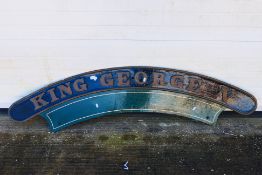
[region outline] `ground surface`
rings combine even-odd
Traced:
[[[262,174],[262,115],[257,113],[249,117],[237,115],[229,112],[222,115],[215,126],[211,126],[183,118],[171,115],[155,114],[124,114],[116,116],[110,116],[81,123],[57,133],[50,133],[44,120],[38,118],[22,123],[16,122],[8,118],[6,110],[2,110],[0,114],[0,174],[95,174],[202,174]],[[127,167],[123,165],[128,162]]]

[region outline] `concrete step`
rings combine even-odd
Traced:
[[[261,112],[257,112],[250,116],[241,116],[232,112],[224,112],[219,118],[217,124],[212,126],[177,116],[151,113],[142,113],[124,114],[95,119],[78,124],[56,133],[49,132],[47,124],[40,116],[23,123],[13,121],[7,114],[7,110],[1,110],[0,115],[0,174],[202,174],[261,174],[262,170],[262,116]]]

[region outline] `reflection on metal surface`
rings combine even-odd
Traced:
[[[49,121],[51,130],[56,131],[70,125],[93,118],[99,117],[105,115],[127,112],[153,112],[173,114],[190,118],[210,124],[212,124],[216,121],[218,116],[224,109],[224,107],[215,103],[199,98],[183,94],[157,90],[115,90],[111,91],[101,92],[81,97],[76,100],[71,100],[50,109],[40,114]]]
[[[150,112],[171,113],[191,118],[208,123],[214,123],[222,110],[228,108],[233,110],[242,114],[250,114],[257,108],[256,99],[250,94],[236,87],[212,78],[189,72],[179,70],[151,67],[121,67],[94,71],[81,74],[58,82],[50,85],[16,102],[10,107],[9,112],[10,116],[16,120],[23,121],[36,115],[40,115],[47,119],[51,125],[54,131],[80,121],[108,114],[123,112]]]

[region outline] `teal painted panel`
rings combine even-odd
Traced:
[[[126,90],[117,90],[105,91],[87,95],[71,100],[64,102],[61,104],[52,107],[40,114],[43,117],[49,122],[50,129],[53,131],[57,131],[74,124],[94,118],[100,117],[113,114],[129,112],[152,112],[174,114],[190,118],[209,124],[215,123],[219,114],[226,108],[220,105],[198,97],[193,97],[189,95],[160,90],[124,89]]]

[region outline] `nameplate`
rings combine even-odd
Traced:
[[[128,93],[129,92],[149,92],[153,94],[162,92],[171,95],[170,93],[180,94],[192,99],[202,99],[206,102],[220,106],[222,108],[227,108],[235,111],[241,114],[249,114],[256,110],[257,103],[255,97],[247,92],[227,83],[202,75],[190,72],[172,69],[153,67],[122,67],[118,68],[113,68],[98,70],[77,75],[49,85],[21,99],[13,104],[9,109],[9,113],[12,118],[19,121],[24,121],[34,116],[42,114],[54,108],[63,106],[64,103],[73,103],[81,98],[85,98],[92,97],[97,95],[110,94],[110,90],[121,94],[121,91]],[[169,104],[170,100],[164,102],[161,95],[162,102]],[[115,107],[111,106],[109,111]],[[134,100],[134,104],[139,103]],[[103,104],[99,106],[103,109]],[[136,95],[136,99],[140,95]],[[76,107],[74,110],[78,110]]]

